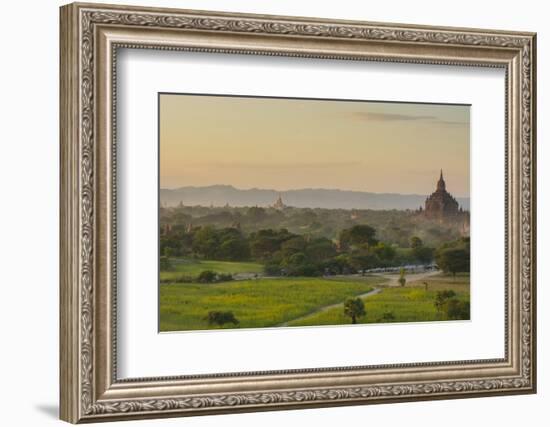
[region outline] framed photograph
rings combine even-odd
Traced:
[[[73,4],[61,7],[61,314],[61,418],[72,423],[160,417],[530,393],[536,392],[536,331],[535,34],[528,33],[103,5]]]

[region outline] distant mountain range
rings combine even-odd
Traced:
[[[283,191],[279,192],[271,189],[238,189],[229,185],[211,185],[213,186],[196,187],[190,186],[173,189],[160,189],[160,199],[162,206],[175,206],[181,203],[190,206],[200,205],[205,206],[223,206],[227,204],[234,207],[251,206],[257,206],[266,207],[272,205],[280,194],[285,205],[294,207],[305,208],[350,209],[369,209],[380,210],[395,209],[399,210],[414,209],[423,206],[427,195],[365,192],[328,189],[302,189]],[[470,198],[456,197],[458,203],[466,210],[470,209]]]

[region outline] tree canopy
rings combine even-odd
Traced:
[[[438,265],[443,271],[455,275],[460,272],[470,272],[470,238],[463,238],[442,246],[436,253],[436,260]]]
[[[366,224],[361,224],[342,230],[339,237],[340,244],[342,248],[348,248],[351,246],[358,246],[363,245],[372,246],[379,242],[375,239],[376,229]]]

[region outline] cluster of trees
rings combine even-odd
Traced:
[[[285,230],[262,230],[251,235],[251,252],[254,258],[266,262],[266,273],[274,275],[282,274],[293,276],[313,276],[325,274],[347,274],[381,266],[395,265],[400,262],[396,254],[396,249],[390,245],[379,241],[375,238],[376,230],[368,225],[356,225],[341,231],[337,244],[326,238],[322,237],[314,238],[293,234]]]
[[[216,228],[210,225],[187,229],[177,228],[161,234],[160,248],[161,252],[161,269],[167,269],[169,265],[169,258],[178,256],[210,260],[243,261],[256,261],[264,264],[266,273],[270,275],[315,276],[326,274],[346,274],[364,271],[368,269],[382,267],[394,267],[407,264],[428,264],[435,259],[440,268],[449,273],[469,272],[470,243],[468,238],[462,238],[442,245],[437,250],[424,244],[420,237],[414,235],[409,242],[409,248],[405,250],[377,239],[377,230],[370,225],[358,224],[341,230],[336,243],[325,237],[315,237],[293,233],[286,229],[262,229],[246,235],[239,227]],[[255,208],[250,215],[262,215],[260,208]]]
[[[312,238],[291,233],[284,229],[279,231],[269,230],[261,230],[251,235],[251,251],[255,259],[265,263],[265,272],[270,275],[313,276],[321,275],[331,262],[338,254],[336,247],[333,242],[324,237]]]
[[[248,240],[239,229],[233,228],[226,228],[218,229],[211,226],[205,226],[189,230],[176,230],[161,236],[160,243],[160,247],[161,255],[168,257],[178,256],[191,257],[210,260],[216,259],[217,260],[240,261],[250,259],[250,245]]]
[[[433,222],[411,211],[397,210],[361,210],[306,208],[290,208],[283,210],[260,207],[229,207],[181,206],[160,209],[160,218],[161,226],[169,224],[176,230],[183,230],[190,224],[196,227],[212,226],[218,228],[229,228],[237,223],[246,235],[266,229],[286,229],[295,234],[309,234],[312,238],[323,237],[333,240],[338,239],[340,231],[361,224],[368,224],[377,230],[377,238],[381,241],[404,248],[410,247],[412,237],[417,236],[423,240],[426,246],[437,247],[446,241],[459,238],[461,230],[459,224]]]
[[[410,244],[410,248],[404,251],[386,242],[380,241],[376,238],[377,230],[370,226],[364,225],[356,225],[350,228],[342,230],[339,237],[340,248],[343,252],[341,259],[344,263],[347,269],[354,271],[362,271],[373,268],[382,267],[395,267],[408,264],[427,264],[433,261],[435,249],[425,245],[421,239],[417,236],[412,236]]]

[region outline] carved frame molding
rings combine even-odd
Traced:
[[[61,8],[61,261],[61,419],[76,422],[335,405],[356,404],[463,397],[509,393],[532,393],[536,390],[535,289],[535,34],[525,33],[327,20],[84,4],[71,4]],[[507,177],[507,256],[506,356],[503,360],[467,361],[371,367],[352,367],[173,378],[148,378],[125,381],[116,379],[116,292],[116,222],[116,154],[114,150],[116,125],[116,52],[119,47],[293,56],[338,59],[503,67],[507,74]],[[196,393],[196,384],[208,385],[212,391]],[[289,379],[300,386],[284,386]],[[272,375],[273,383],[264,384]]]

